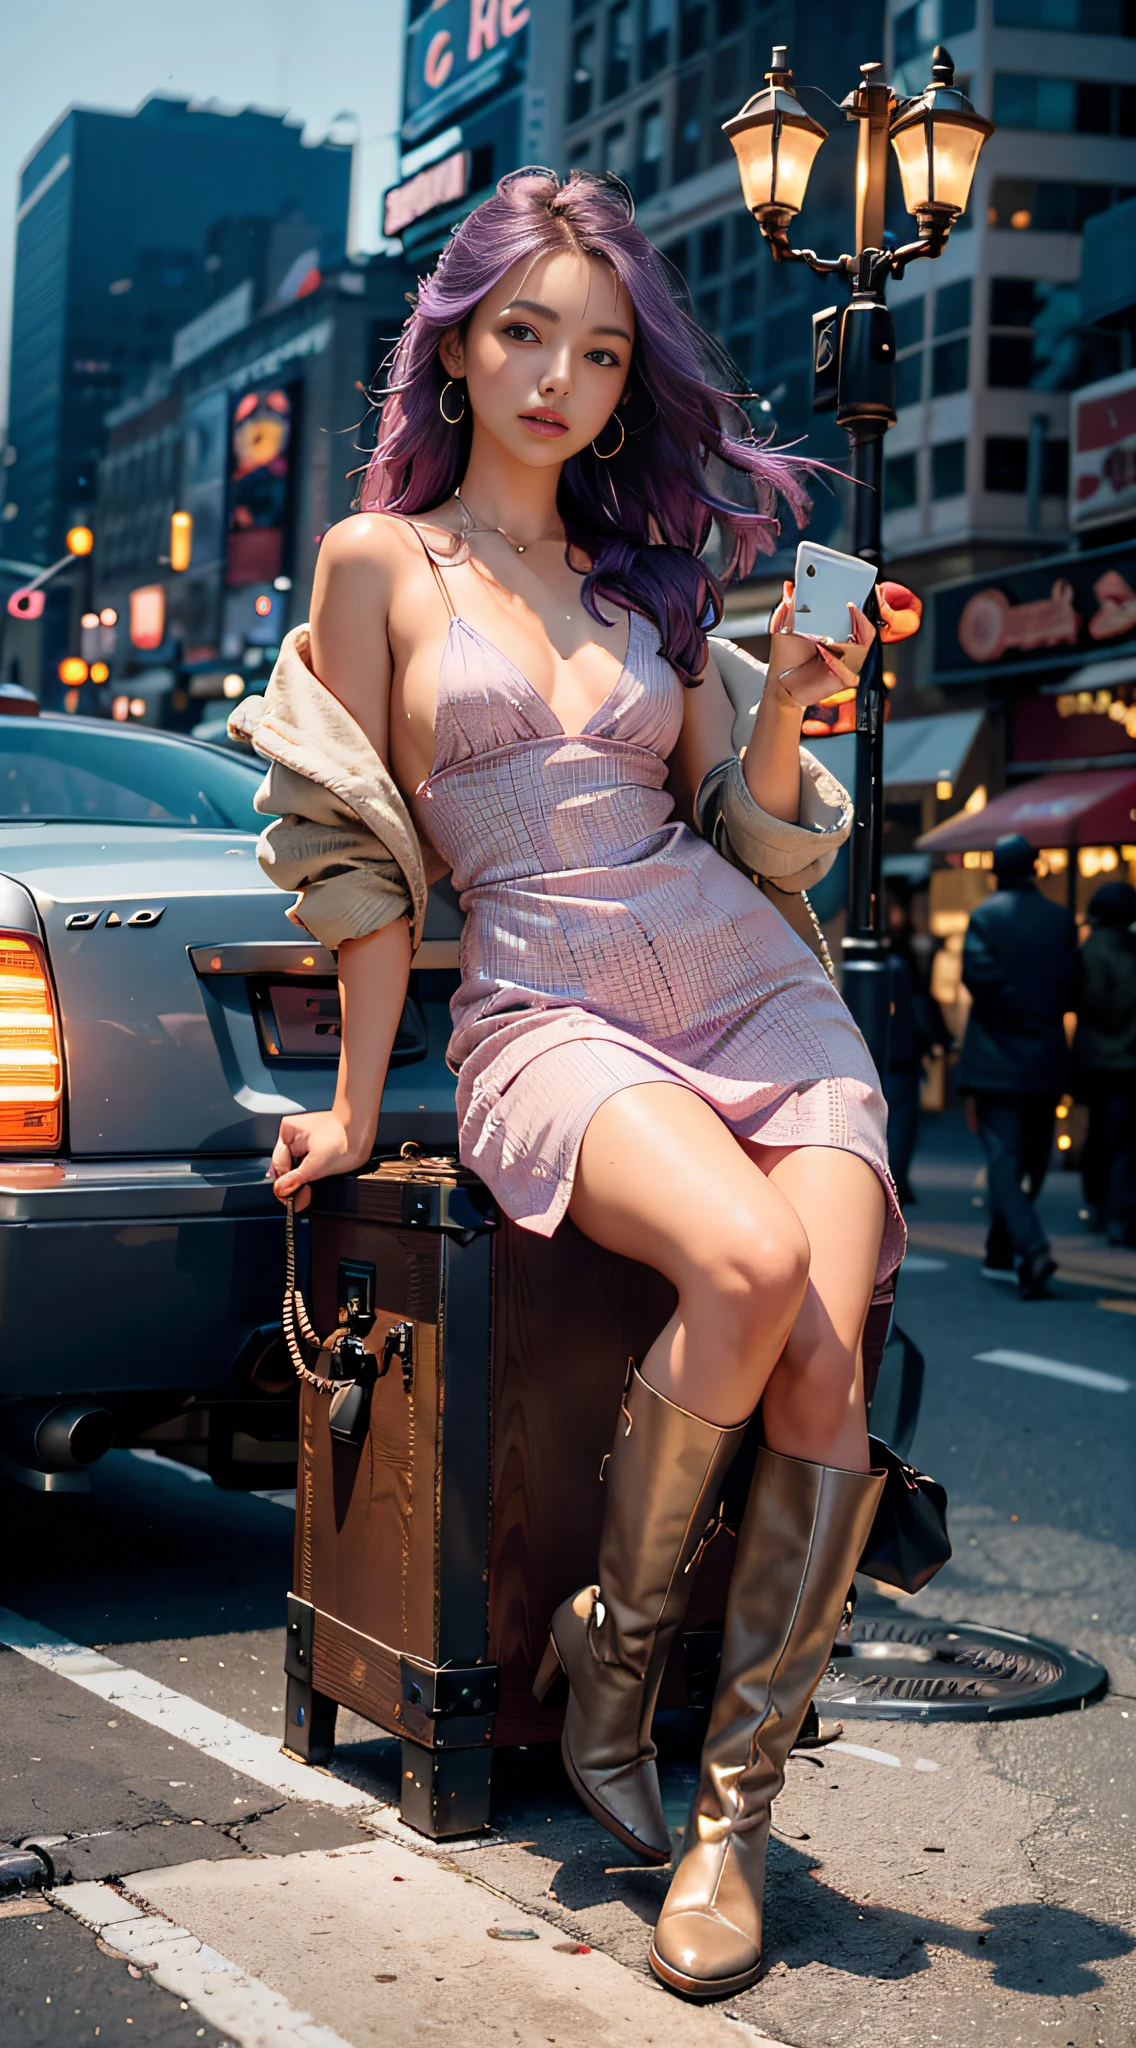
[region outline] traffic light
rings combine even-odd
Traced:
[[[192,553],[192,515],[184,511],[173,511],[170,521],[169,556],[171,569],[179,574],[186,571],[190,565]]]

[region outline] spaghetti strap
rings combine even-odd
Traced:
[[[441,572],[442,565],[427,541],[425,536],[414,521],[404,516],[404,523],[409,526],[419,540],[433,573],[436,582],[445,600],[451,619],[456,619],[458,614],[452,600],[448,587],[443,579]]]

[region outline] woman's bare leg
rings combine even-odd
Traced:
[[[767,1445],[782,1454],[852,1471],[868,1471],[869,1459],[863,1394],[862,1336],[874,1285],[887,1204],[882,1185],[874,1170],[856,1155],[833,1148],[813,1146],[774,1151],[753,1148],[771,1183],[794,1209],[811,1247],[809,1280],[800,1309],[763,1395],[763,1422]]]
[[[709,1104],[678,1083],[637,1084],[607,1099],[591,1119],[580,1150],[569,1213],[580,1230],[603,1246],[661,1270],[678,1290],[678,1308],[640,1364],[642,1375],[656,1390],[690,1413],[723,1428],[738,1424],[754,1410],[798,1316],[809,1277],[810,1241],[788,1193],[746,1152]]]

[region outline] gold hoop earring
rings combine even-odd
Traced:
[[[444,408],[444,400],[447,392],[453,387],[455,380],[449,378],[443,387],[438,400],[439,410],[446,423],[452,426],[458,424],[464,419],[466,408],[466,402],[464,390],[461,394],[461,412],[455,417],[446,414]]]
[[[620,432],[620,441],[610,452],[605,453],[597,448],[594,439],[591,444],[593,451],[601,461],[610,461],[622,450],[626,437],[623,421],[615,417],[615,422]]]

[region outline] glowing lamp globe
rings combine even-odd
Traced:
[[[89,527],[79,524],[69,529],[65,537],[65,542],[68,552],[78,557],[85,557],[92,552],[94,545],[94,535]]]
[[[975,168],[982,148],[994,125],[977,113],[968,97],[955,87],[953,63],[947,50],[938,45],[933,53],[931,82],[920,97],[902,107],[890,128],[890,138],[898,161],[905,206],[919,221],[922,233],[932,232],[936,225],[947,228],[966,208]]]
[[[777,46],[773,50],[766,90],[753,96],[736,116],[722,125],[736,153],[745,206],[764,224],[766,216],[783,224],[801,209],[814,159],[828,132],[806,112],[796,96],[785,47]]]

